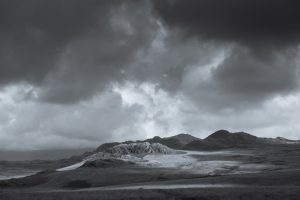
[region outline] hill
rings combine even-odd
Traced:
[[[141,141],[140,140],[136,141],[126,141],[121,143],[115,142],[109,143],[105,143],[99,146],[95,151],[98,152],[102,151],[106,151],[111,148],[117,145],[123,144],[140,143],[147,142],[151,144],[158,143],[169,147],[173,149],[182,149],[182,147],[191,142],[200,140],[200,139],[188,134],[184,134],[182,133],[174,136],[162,138],[158,136],[156,136],[152,138]]]
[[[232,133],[226,130],[219,130],[210,135],[206,138],[202,140],[193,141],[189,143],[182,147],[183,149],[190,150],[214,150],[218,149],[237,148],[247,148],[263,146],[274,145],[295,144],[299,144],[299,141],[290,140],[283,138],[277,137],[279,138],[262,138],[254,136],[248,133],[242,132],[238,132]]]
[[[262,138],[254,136],[248,133],[242,132],[236,132],[232,133],[226,130],[219,130],[206,137],[205,139],[201,139],[188,134],[184,134],[182,133],[174,136],[162,138],[158,136],[148,139],[141,141],[128,141],[120,143],[116,142],[110,143],[105,143],[99,146],[96,150],[96,152],[105,151],[110,148],[117,145],[124,144],[129,144],[137,142],[149,142],[150,144],[157,143],[167,146],[173,149],[196,150],[213,150],[233,148],[249,148],[262,146],[275,145],[300,144],[300,140],[291,140],[280,137],[274,138]]]
[[[197,141],[200,140],[200,139],[188,134],[182,134],[184,133],[169,137],[161,138],[158,136],[156,136],[153,138],[145,140],[146,142],[153,143],[160,143],[174,149],[180,149],[187,144],[193,141]]]

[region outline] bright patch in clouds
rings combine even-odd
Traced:
[[[59,148],[95,147],[104,142],[143,139],[158,135],[162,137],[169,136],[183,132],[192,134],[199,137],[205,137],[216,130],[222,128],[234,131],[246,131],[257,136],[270,137],[282,136],[293,139],[299,139],[300,126],[297,119],[300,114],[300,93],[284,96],[277,96],[267,101],[257,109],[247,109],[242,111],[224,110],[209,112],[205,109],[201,109],[186,97],[180,94],[172,95],[160,88],[156,84],[148,83],[139,84],[132,82],[127,82],[121,85],[116,83],[109,89],[89,99],[75,104],[61,105],[42,102],[30,98],[35,90],[33,86],[24,84],[14,85],[3,88],[0,92],[0,141],[1,149],[36,149]]]
[[[141,107],[141,111],[138,115],[139,121],[137,121],[135,125],[138,129],[139,132],[146,134],[147,138],[152,137],[157,135],[166,136],[176,133],[184,131],[182,124],[182,118],[180,115],[180,109],[184,103],[182,97],[178,96],[171,96],[163,90],[157,87],[157,85],[149,83],[137,84],[128,82],[123,85],[115,85],[114,91],[120,94],[122,98],[123,105],[126,107],[136,105]]]
[[[136,121],[135,114],[139,109],[133,106],[126,108],[122,108],[122,99],[118,94],[108,91],[94,97],[86,101],[79,102],[78,104],[62,105],[40,102],[33,100],[23,98],[27,95],[23,85],[16,85],[11,89],[1,91],[0,112],[0,141],[1,149],[36,149],[59,148],[72,148],[96,146],[106,141],[121,141],[127,138],[137,137],[131,129],[131,125]]]
[[[103,142],[141,139],[158,135],[162,137],[184,132],[189,133],[202,138],[219,129],[227,129],[231,131],[244,131],[263,137],[279,136],[295,139],[300,139],[299,117],[300,113],[300,75],[299,71],[300,51],[300,28],[297,5],[291,7],[289,1],[275,1],[269,4],[247,1],[247,6],[241,1],[227,5],[226,1],[141,1],[44,1],[27,1],[21,4],[15,1],[9,1],[0,5],[1,23],[10,25],[1,27],[0,34],[0,149],[21,149],[66,148],[96,146]],[[203,15],[200,9],[208,14]]]

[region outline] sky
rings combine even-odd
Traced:
[[[296,0],[188,0],[142,0],[138,1],[126,0],[0,0],[0,150],[25,150],[68,148],[95,147],[105,142],[143,139],[155,136],[166,137],[181,133],[187,133],[203,138],[217,130],[242,131],[261,137],[285,137],[291,139],[300,139],[300,47],[300,2]]]

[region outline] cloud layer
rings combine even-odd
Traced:
[[[300,3],[292,0],[252,1],[229,0],[219,1],[213,0],[123,1],[107,0],[65,1],[31,0],[23,2],[12,0],[0,1],[0,139],[2,148],[9,149],[19,148],[22,140],[23,148],[30,149],[88,146],[94,146],[105,141],[132,139],[141,139],[156,135],[167,136],[181,132],[189,132],[197,136],[203,137],[217,129],[244,130],[260,136],[284,136],[292,138],[299,138],[300,127],[296,123],[299,112],[299,50],[300,30],[299,13]]]
[[[294,0],[274,0],[270,1],[250,0],[241,1],[237,0],[226,0],[222,1],[214,0],[200,0],[182,1],[178,0],[160,1],[154,1],[155,11],[163,20],[168,26],[174,27],[178,27],[184,31],[189,35],[193,35],[207,39],[226,41],[236,42],[251,46],[254,45],[260,46],[265,49],[267,44],[273,47],[277,45],[293,45],[300,40],[299,33],[300,33],[299,20],[300,15],[298,11],[300,3]]]

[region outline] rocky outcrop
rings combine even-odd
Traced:
[[[164,154],[171,154],[175,152],[174,150],[166,146],[159,143],[155,143],[151,144],[148,142],[143,142],[139,143],[121,144],[111,147],[113,148],[108,149],[108,152],[112,154],[124,155],[133,154],[153,154],[157,153]]]

